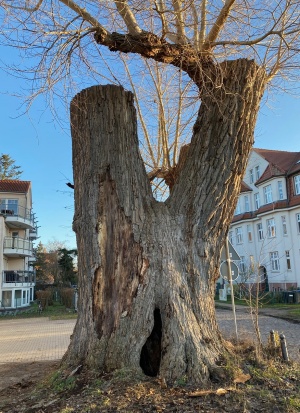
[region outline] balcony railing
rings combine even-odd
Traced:
[[[33,254],[33,243],[29,240],[17,237],[5,237],[4,240],[4,254],[12,256],[18,255],[27,256],[32,256]]]
[[[4,270],[3,273],[2,281],[2,285],[4,284],[8,284],[13,285],[11,284],[20,285],[29,284],[33,285],[35,282],[35,273],[32,271],[20,271]]]
[[[10,222],[11,224],[19,226],[24,228],[28,228],[35,229],[36,227],[34,213],[33,215],[32,210],[21,206],[13,205],[2,205],[4,204],[0,205],[0,213],[6,217],[6,221],[9,226]]]
[[[38,228],[36,224],[35,227],[32,229],[30,229],[29,234],[30,239],[34,240],[38,238]]]

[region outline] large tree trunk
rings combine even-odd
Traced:
[[[75,97],[71,105],[71,117],[75,195],[74,229],[78,235],[79,307],[78,319],[65,360],[72,365],[82,364],[105,371],[121,368],[141,369],[150,376],[160,375],[171,381],[184,376],[197,382],[208,379],[225,350],[215,317],[214,303],[215,281],[218,276],[220,251],[232,217],[248,155],[253,142],[253,132],[260,101],[265,83],[265,73],[253,62],[243,59],[222,64],[223,86],[204,93],[188,156],[170,197],[166,202],[157,202],[153,197],[142,159],[139,153],[135,112],[132,94],[114,86],[97,86],[84,90]]]

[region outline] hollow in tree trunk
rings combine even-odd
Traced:
[[[242,59],[221,64],[223,85],[202,93],[200,109],[187,157],[167,202],[158,202],[154,198],[138,148],[136,117],[132,93],[115,86],[95,86],[82,91],[71,102],[71,117],[75,195],[75,212],[73,226],[77,236],[79,289],[78,320],[64,361],[74,366],[80,364],[106,372],[121,368],[141,370],[149,376],[160,375],[171,381],[184,377],[197,383],[207,380],[225,351],[224,344],[216,321],[214,305],[215,282],[219,275],[219,261],[220,253],[233,213],[247,159],[253,142],[253,132],[260,101],[266,81],[264,71],[252,61]]]

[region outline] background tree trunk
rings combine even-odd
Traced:
[[[171,381],[183,377],[198,382],[208,379],[225,350],[215,317],[214,303],[215,281],[218,276],[220,251],[231,220],[248,155],[253,142],[253,132],[260,101],[265,84],[265,73],[254,62],[243,59],[222,64],[223,86],[203,92],[201,106],[187,158],[169,199],[163,203],[154,200],[138,147],[136,120],[132,94],[116,86],[97,86],[84,90],[73,99],[71,106],[71,119],[75,192],[75,204],[74,229],[77,235],[79,291],[79,310],[78,319],[65,360],[71,365],[83,364],[101,371],[109,371],[120,368],[141,369],[150,376],[160,375]]]

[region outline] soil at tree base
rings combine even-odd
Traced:
[[[159,378],[153,378],[134,374],[129,371],[121,370],[109,375],[98,375],[80,371],[73,375],[68,372],[57,373],[59,366],[57,362],[21,363],[0,364],[0,413],[68,413],[99,412],[104,413],[121,412],[125,413],[144,412],[180,412],[184,413],[203,412],[220,412],[247,413],[266,412],[295,413],[300,411],[300,367],[299,363],[284,364],[279,361],[269,361],[258,365],[252,356],[253,347],[242,361],[243,370],[249,378],[243,383],[232,383],[224,381],[216,383],[211,383],[204,389],[187,384],[184,377],[179,381],[171,385]]]

